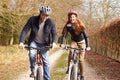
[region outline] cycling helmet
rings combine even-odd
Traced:
[[[71,9],[68,13],[68,16],[72,15],[70,14],[75,14],[77,17],[78,13],[76,11],[72,10]]]
[[[50,15],[51,13],[51,8],[48,6],[41,6],[39,10],[40,10],[40,13],[45,13],[43,14]]]

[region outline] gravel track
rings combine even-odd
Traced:
[[[63,53],[63,50],[59,49],[61,50],[56,51],[54,54],[50,55],[49,59],[50,63],[51,71],[54,65],[56,60],[60,58],[60,57]],[[27,72],[22,72],[19,76],[15,77],[17,78],[13,80],[32,80],[34,79],[29,77],[30,72],[31,74],[30,69],[28,69]]]
[[[119,76],[120,77],[119,74],[118,74],[120,70],[118,70],[119,65],[120,65],[120,63],[118,62],[113,61],[115,60],[109,59],[100,55],[96,55],[98,54],[92,52],[88,52],[86,55],[85,63],[84,72],[85,80],[116,80],[120,80]],[[60,58],[63,53],[63,50],[59,50],[54,53],[55,54],[50,55],[50,64],[51,70],[52,70],[57,59],[58,60]],[[33,80],[33,79],[29,77],[30,71],[29,69],[27,72],[20,73],[22,74],[20,75],[15,79],[13,80]],[[114,76],[109,75],[110,74],[110,70],[113,69],[118,71],[116,71],[114,72],[115,76],[116,75],[118,75],[116,78],[117,79],[113,78],[109,79],[110,76],[112,77]],[[110,66],[106,66],[105,62],[106,63],[111,63],[109,62],[113,62],[117,64],[116,67],[118,67],[114,69],[111,65],[113,65],[112,63]],[[65,77],[62,79],[59,80],[67,80],[67,76],[68,76],[66,73],[66,77]],[[106,72],[107,72],[109,71],[109,74],[108,73],[106,75]],[[105,68],[106,69],[108,70],[105,71]],[[104,68],[104,71],[101,70],[103,70]],[[115,73],[116,72],[117,73],[116,74]],[[102,65],[99,65],[100,64]]]

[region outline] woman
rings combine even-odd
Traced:
[[[62,34],[61,45],[59,46],[64,47],[64,44],[63,44],[68,33],[68,31],[71,35],[71,39],[70,46],[73,47],[78,46],[79,48],[83,48],[87,50],[90,50],[89,40],[86,32],[86,28],[83,24],[78,18],[78,15],[76,11],[70,11],[68,14],[68,20],[66,24],[63,29]],[[84,68],[84,63],[85,51],[79,53],[80,55],[79,54],[80,68],[80,73],[81,77],[80,80],[84,80],[83,70]],[[70,50],[68,58],[68,67],[69,65],[69,63],[72,56],[72,52],[74,51]],[[67,74],[69,69],[69,68],[68,68],[66,72]]]

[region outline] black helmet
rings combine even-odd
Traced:
[[[50,15],[51,13],[52,12],[50,7],[48,6],[41,6],[39,10],[40,10],[40,13],[43,13],[47,15]]]

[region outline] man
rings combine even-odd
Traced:
[[[39,47],[48,46],[52,44],[53,47],[52,48],[56,47],[57,35],[55,25],[52,19],[49,18],[49,16],[51,13],[51,8],[48,6],[41,6],[39,10],[40,10],[40,14],[38,16],[34,16],[30,17],[28,21],[24,27],[21,33],[20,40],[19,48],[24,48],[24,44],[26,35],[27,35],[28,31],[30,31],[30,34],[28,42],[28,46],[35,47]],[[43,59],[44,75],[44,79],[46,80],[50,80],[50,73],[49,58],[48,56],[49,52],[44,50],[40,52],[42,53],[42,55],[44,59]],[[36,50],[29,50],[30,65],[31,71],[30,77],[34,77],[35,62],[36,60],[35,58],[36,54]],[[53,36],[50,36],[51,35]]]

